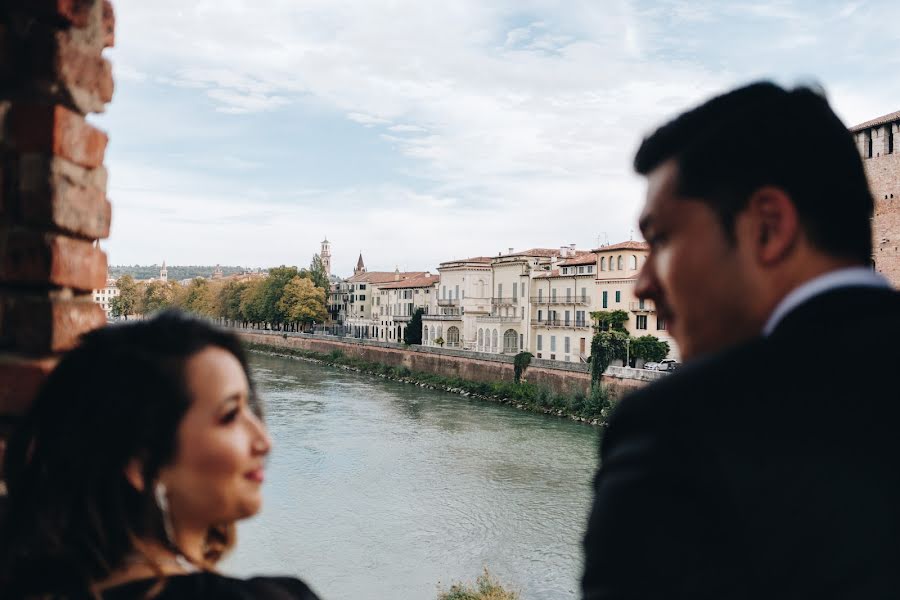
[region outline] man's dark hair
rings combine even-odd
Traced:
[[[765,185],[780,187],[790,196],[797,209],[800,222],[811,242],[824,253],[870,264],[872,251],[871,224],[873,201],[860,156],[851,134],[832,110],[822,92],[806,87],[786,90],[770,82],[759,82],[728,92],[684,113],[661,127],[643,141],[635,157],[634,168],[644,176],[671,158],[678,164],[678,194],[705,201],[716,211],[727,234],[733,235],[734,220],[754,191]]]

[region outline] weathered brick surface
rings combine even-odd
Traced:
[[[15,216],[17,222],[35,228],[54,229],[91,240],[108,237],[111,219],[111,206],[105,196],[106,180],[106,170],[101,167],[94,169],[85,169],[61,158],[35,154],[23,155],[19,161],[18,206]]]
[[[105,133],[89,124],[82,115],[59,105],[13,104],[7,115],[7,134],[12,148],[21,153],[37,153],[52,154],[66,159],[86,168],[96,168],[102,165],[108,139]]]
[[[873,250],[876,270],[885,275],[895,287],[900,287],[900,146],[900,124],[894,124],[896,145],[893,153],[876,156],[864,160],[865,168],[876,203],[873,225]]]
[[[0,350],[13,351],[27,355],[38,356],[67,351],[74,347],[83,333],[104,325],[106,320],[104,311],[87,296],[69,298],[44,295],[0,294]],[[31,398],[21,400],[27,403]]]
[[[26,358],[16,355],[0,355],[0,413],[7,415],[20,415],[27,409],[30,399],[35,396],[44,380],[59,361],[56,357],[32,358]]]
[[[32,285],[50,285],[88,291],[101,287],[105,284],[107,269],[106,254],[90,242],[55,234],[18,228],[0,231],[0,282],[7,284]]]

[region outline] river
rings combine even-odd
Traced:
[[[577,598],[581,563],[580,543],[591,498],[590,484],[597,464],[597,429],[570,421],[537,415],[490,403],[287,358],[253,355],[251,363],[266,407],[267,421],[274,444],[264,489],[265,503],[261,514],[240,525],[237,549],[222,569],[231,575],[289,574],[301,577],[325,600],[435,600],[439,588],[460,580],[472,581],[486,567],[508,587],[520,591],[522,600],[567,600]]]

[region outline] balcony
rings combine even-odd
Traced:
[[[591,301],[591,297],[586,295],[574,295],[570,296],[560,296],[552,297],[539,296],[531,297],[531,302],[534,304],[549,305],[590,305]]]
[[[516,297],[491,297],[492,305],[497,306],[506,306],[517,305],[519,299]]]
[[[407,322],[411,319],[411,315],[394,315],[390,317],[394,322]],[[425,316],[424,314],[423,317]]]
[[[656,311],[655,305],[652,301],[648,300],[642,301],[634,301],[629,303],[629,307],[630,311],[638,313],[655,313]]]
[[[462,321],[462,314],[432,314],[430,315],[423,315],[422,317],[423,321]]]
[[[480,316],[476,318],[476,322],[481,323],[519,323],[523,321],[522,317],[518,316]]]
[[[448,307],[459,306],[459,299],[437,299],[438,306],[446,306]]]
[[[572,320],[568,321],[560,319],[546,319],[540,320],[532,319],[531,324],[536,327],[557,328],[582,329],[590,329],[591,325],[586,322]]]

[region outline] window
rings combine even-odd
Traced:
[[[873,154],[873,148],[872,133],[870,129],[865,132],[866,152],[866,158],[872,158]]]
[[[630,265],[631,270],[636,270],[637,268],[637,256],[632,254],[631,259],[631,267]]]
[[[891,155],[894,151],[894,141],[893,128],[893,124],[889,124],[886,128],[887,132],[887,153]]]
[[[658,316],[657,319],[657,330],[666,330],[666,323],[664,318]]]
[[[542,289],[539,289],[538,292],[538,302],[542,302]]]
[[[366,288],[366,284],[360,284],[359,287],[360,290],[365,290]]]
[[[537,343],[536,347],[539,352],[542,350],[542,335],[537,335],[537,339],[536,343]]]
[[[539,323],[542,321],[542,311],[540,308],[538,311],[538,319],[537,319]]]
[[[641,330],[647,330],[647,315],[638,315],[636,318],[636,329]]]
[[[448,347],[458,347],[460,340],[460,333],[458,327],[452,326],[448,328],[447,334],[447,338],[446,342]]]
[[[518,298],[518,283],[513,283],[512,286],[512,298],[514,299]]]
[[[570,324],[570,311],[565,309],[564,314],[564,322],[565,326],[569,326]]]
[[[602,308],[608,308],[608,292],[603,290],[602,295]]]
[[[606,257],[602,257],[600,263],[600,270],[602,271],[606,271]]]
[[[617,290],[616,292],[615,290],[615,302],[617,303],[621,302],[621,292]]]
[[[584,273],[585,269],[585,267],[581,266],[579,267],[578,268],[578,273]]]
[[[566,288],[566,302],[569,303],[572,301],[571,298],[571,288]]]
[[[624,256],[620,255],[617,258],[617,270],[623,270],[624,268],[624,262],[623,257]]]
[[[581,288],[581,302],[587,302],[587,300],[586,287],[582,287],[584,288]]]
[[[454,298],[458,301],[460,297],[459,292],[459,285],[456,285],[455,288],[455,293]]]
[[[557,290],[556,289],[552,289],[550,292],[551,296],[551,302],[555,302],[556,301],[557,293],[556,295]]]
[[[524,338],[523,334],[519,334],[519,349],[525,348],[524,347]]]
[[[550,339],[550,351],[555,353],[556,349],[556,336],[551,334]]]
[[[593,266],[591,265],[587,267],[587,272],[590,273],[588,274],[593,273]]]
[[[570,336],[569,338],[568,336],[564,338],[564,353],[569,355],[570,351]]]
[[[585,311],[576,311],[575,316],[575,326],[585,326]]]

